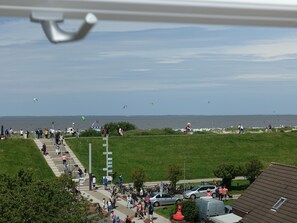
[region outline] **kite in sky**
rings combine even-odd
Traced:
[[[38,99],[37,98],[33,98],[34,103],[35,102],[38,102]]]

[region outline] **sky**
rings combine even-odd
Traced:
[[[296,96],[297,92],[297,29],[231,26],[195,25],[99,21],[86,38],[77,42],[58,44],[48,42],[39,23],[31,23],[28,18],[15,18],[1,17],[0,22],[0,67],[1,65],[0,78],[1,103],[0,116],[110,115],[239,115],[268,114],[297,114]],[[72,32],[80,26],[80,21],[67,21],[62,27]]]

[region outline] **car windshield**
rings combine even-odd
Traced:
[[[157,195],[159,194],[155,193],[151,193],[150,196],[150,198],[152,198],[156,196]]]
[[[197,187],[195,187],[191,189],[191,191],[195,191],[199,188]]]

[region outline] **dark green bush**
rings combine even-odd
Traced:
[[[136,128],[137,127],[133,124],[128,122],[111,122],[104,125],[105,130],[106,129],[109,129],[109,133],[113,135],[118,135],[118,129],[121,128],[125,131],[124,132],[132,130],[135,130]]]
[[[99,136],[97,137],[101,136],[101,132],[97,131],[93,129],[90,129],[86,130],[80,133],[80,136],[83,137],[95,137]]]
[[[196,205],[196,201],[194,200],[184,200],[181,202],[182,208],[182,213],[184,216],[186,221],[191,223],[198,222],[199,209]],[[176,208],[174,213],[176,213],[177,209],[177,205],[176,204]]]

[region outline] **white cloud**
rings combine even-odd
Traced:
[[[270,39],[258,41],[254,41],[249,43],[236,46],[231,46],[221,48],[220,53],[224,52],[225,54],[236,55],[255,57],[254,58],[255,61],[274,61],[288,59],[297,59],[297,38],[288,38],[284,37],[277,39]]]
[[[229,78],[235,80],[253,81],[297,81],[297,75],[295,74],[243,74],[239,75],[236,75],[232,77]]]
[[[176,64],[181,63],[185,61],[184,59],[176,58],[162,58],[164,59],[159,59],[161,60],[157,61],[157,63],[162,64]]]
[[[134,69],[130,69],[126,71],[133,72],[146,72],[151,70],[152,69],[142,68],[136,68]]]

